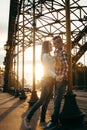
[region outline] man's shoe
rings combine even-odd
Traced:
[[[46,130],[53,130],[57,128],[57,123],[55,123],[51,121],[46,125],[47,126],[43,129]]]
[[[27,130],[31,130],[31,127],[30,122],[25,116],[24,118],[24,123],[25,127]]]

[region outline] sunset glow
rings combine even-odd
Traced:
[[[27,84],[32,85],[33,79],[33,48],[31,47],[29,48],[26,50],[25,49],[24,58],[25,61],[24,62],[24,76],[25,84]],[[36,76],[35,74],[35,80],[36,84],[40,81],[43,75],[43,67],[40,59],[41,55],[41,46],[36,46],[36,50],[35,65],[35,72]],[[23,72],[22,67],[23,69],[22,64],[22,54],[20,54],[19,62],[20,60],[19,69],[19,76],[20,82],[22,79],[22,70]]]

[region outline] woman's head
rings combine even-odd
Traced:
[[[52,50],[52,45],[50,41],[44,41],[42,44],[42,51],[41,58],[42,60],[42,55],[45,53],[50,53]]]
[[[42,53],[48,53],[52,51],[52,45],[50,41],[44,41],[42,44]]]

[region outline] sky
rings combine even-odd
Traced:
[[[3,63],[4,58],[5,54],[4,45],[6,43],[7,39],[8,25],[9,11],[10,0],[0,0],[0,67]]]
[[[8,20],[9,16],[9,10],[10,0],[0,0],[0,66],[2,66],[4,59],[6,51],[4,49],[4,44],[6,44],[8,32],[8,22],[9,18]],[[80,0],[81,3],[82,1],[82,6],[84,3],[84,6],[87,2],[87,0]],[[82,58],[80,59],[83,60],[84,63],[84,58]]]

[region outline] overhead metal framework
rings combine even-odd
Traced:
[[[42,43],[42,42],[45,38],[54,36],[59,34],[60,35],[62,36],[64,43],[66,43],[66,23],[65,6],[65,0],[35,0],[35,4],[33,4],[33,0],[16,0],[11,0],[10,9],[9,21],[8,38],[7,43],[11,46],[17,46],[18,44],[21,46],[23,42],[23,27],[24,29],[24,46],[25,48],[31,46],[32,46],[33,42],[32,40],[33,26],[33,8],[35,8],[35,18],[36,22],[35,29],[35,45],[38,45]],[[87,6],[82,5],[82,0],[70,0],[70,14],[71,30],[71,34],[72,48],[74,48],[76,46],[80,47],[84,45],[82,44],[86,44],[85,46],[87,46],[87,45],[85,42],[83,43],[82,41],[85,36],[86,39],[87,29],[87,20],[83,17],[86,16],[87,16]],[[81,57],[83,53],[80,53],[79,59]],[[23,13],[24,15],[24,26],[23,23]],[[86,50],[84,48],[84,54]],[[23,5],[23,1],[24,1],[24,6]],[[78,60],[74,61],[76,63],[77,61]],[[24,8],[23,10],[23,6]]]
[[[23,46],[24,48],[24,50],[29,47],[33,46],[33,31],[36,31],[35,32],[35,45],[39,45],[42,44],[43,40],[44,40],[48,37],[52,37],[59,34],[63,39],[63,41],[66,45],[66,19],[65,6],[66,8],[65,0],[35,0],[35,2],[32,0],[10,0],[10,10],[9,17],[8,36],[7,42],[6,44],[10,46],[10,49],[7,51],[7,56],[8,54],[8,53],[12,53],[13,57],[18,55],[21,52],[15,48],[19,47]],[[76,63],[80,58],[87,50],[87,9],[87,5],[85,5],[85,0],[70,0],[70,11],[71,39],[72,49],[71,51],[77,48],[79,48],[78,49],[77,53],[73,55],[73,52],[72,55],[72,62],[74,66]],[[33,14],[33,9],[35,9],[35,14],[34,16]],[[17,50],[14,54],[14,51],[15,49]],[[8,59],[8,60],[10,64],[9,57]],[[5,59],[6,61],[7,57],[6,55],[6,59]],[[34,19],[33,20],[33,15],[34,17]],[[35,23],[34,21],[35,19]]]

